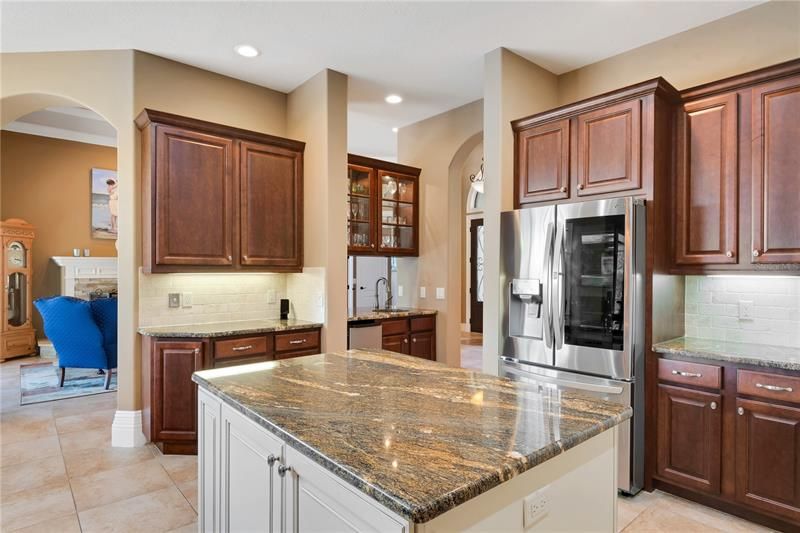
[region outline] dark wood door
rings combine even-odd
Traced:
[[[665,385],[658,385],[657,467],[659,476],[683,486],[714,494],[720,494],[721,456],[721,433],[722,413],[721,395]]]
[[[431,331],[426,332],[418,332],[410,334],[410,355],[432,360],[436,360],[435,353],[435,334]]]
[[[675,222],[676,239],[675,256],[676,264],[736,264],[738,260],[737,246],[738,236],[738,119],[737,93],[731,93],[684,104],[678,119],[678,151]]]
[[[577,167],[577,195],[582,196],[630,190],[641,188],[641,101],[637,99],[582,114],[577,117]]]
[[[474,219],[470,221],[470,266],[469,293],[470,299],[469,303],[470,307],[470,332],[483,333],[483,290],[484,262],[483,219]]]
[[[409,346],[409,337],[406,333],[401,335],[396,335],[384,336],[382,342],[382,349],[405,354],[409,354],[410,349]]]
[[[740,501],[756,508],[785,517],[796,523],[800,523],[800,409],[764,402],[747,400],[739,398],[737,402],[736,431],[736,497]]]
[[[233,244],[234,226],[233,203],[234,187],[233,182],[234,156],[232,139],[159,124],[156,129],[156,175],[152,198],[155,216],[155,261],[156,265],[225,266],[233,265]]]
[[[191,380],[193,372],[203,369],[204,345],[202,341],[160,341],[153,342],[151,378],[152,382],[152,411],[153,441],[195,441],[197,436],[196,414],[197,396],[197,387]]]
[[[243,266],[271,267],[290,269],[300,269],[302,262],[303,208],[302,157],[300,153],[283,148],[264,144],[242,141],[239,149],[240,261]]]
[[[773,82],[752,89],[752,263],[800,263],[800,148],[800,75]]]
[[[516,152],[517,156],[516,167],[517,177],[516,182],[518,204],[564,199],[569,197],[569,170],[570,152],[569,148],[570,138],[569,129],[570,123],[569,118],[523,130],[516,133]]]

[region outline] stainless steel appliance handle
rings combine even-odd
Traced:
[[[553,271],[551,277],[552,282],[555,287],[554,291],[555,299],[553,303],[554,315],[553,321],[554,341],[556,349],[562,348],[564,343],[564,331],[565,301],[563,292],[565,283],[564,277],[566,268],[565,262],[564,245],[566,226],[566,222],[559,225],[557,221],[556,234],[556,239],[553,248]]]
[[[577,390],[582,390],[607,394],[623,394],[623,387],[612,385],[607,385],[600,383],[591,383],[569,380],[528,371],[523,368],[511,359],[503,357],[502,359],[505,366],[514,373],[533,380],[545,382]]]
[[[547,224],[545,250],[542,269],[544,277],[542,301],[544,342],[547,348],[552,348],[553,344],[553,334],[552,311],[551,295],[552,291],[552,247],[555,229],[553,222]]]

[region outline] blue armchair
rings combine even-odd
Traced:
[[[105,389],[109,388],[113,369],[117,368],[117,300],[112,298],[102,298],[90,301],[63,296],[36,299],[34,303],[43,320],[45,333],[52,343],[58,355],[58,365],[61,371],[60,384],[63,388],[66,368],[96,368],[105,371]]]

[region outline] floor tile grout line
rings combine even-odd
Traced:
[[[62,462],[64,466],[64,470],[73,503],[73,507],[75,511],[76,520],[77,520],[80,531],[83,533],[83,526],[81,522],[79,513],[78,512],[73,489],[72,488],[72,481],[66,466],[66,461],[64,457],[63,449],[61,443],[61,434],[58,433],[57,428],[55,421],[55,416],[53,413],[53,423],[56,430],[56,437],[58,442],[59,448],[59,454],[61,458]]]

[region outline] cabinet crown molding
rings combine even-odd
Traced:
[[[679,94],[683,100],[691,100],[724,92],[734,91],[767,81],[771,81],[790,76],[800,74],[800,57],[786,62],[745,73],[732,76],[682,90]]]

